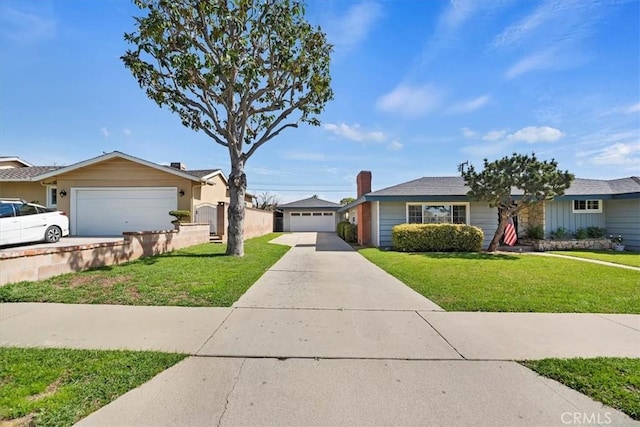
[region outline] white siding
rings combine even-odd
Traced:
[[[378,232],[379,228],[378,217],[379,206],[380,202],[371,202],[371,244],[374,246],[378,246]]]
[[[486,249],[489,245],[494,235],[498,225],[498,219],[497,208],[491,208],[487,203],[479,202],[470,202],[470,225],[480,228],[484,232],[483,248]]]
[[[391,229],[396,225],[406,223],[406,202],[379,202],[380,206],[380,247],[392,247],[392,236]]]
[[[573,233],[579,228],[596,227],[606,228],[605,214],[607,206],[605,205],[602,213],[573,213],[572,210],[573,201],[554,201],[545,203],[545,236],[549,237],[550,233],[556,231],[559,227],[563,227]]]
[[[640,200],[636,199],[632,200],[606,200],[604,207],[606,211],[606,228],[608,234],[622,235],[624,239],[624,244],[628,250],[640,251]]]

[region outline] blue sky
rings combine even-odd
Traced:
[[[640,1],[594,0],[377,0],[308,0],[307,19],[321,26],[335,47],[331,65],[335,97],[321,116],[322,126],[290,129],[259,149],[246,165],[250,192],[270,191],[285,202],[316,194],[333,202],[355,194],[355,176],[359,170],[372,170],[374,190],[424,176],[457,176],[457,164],[467,160],[479,167],[484,157],[492,160],[511,153],[535,152],[542,159],[555,158],[562,167],[584,178],[613,178],[640,174]],[[201,134],[183,128],[178,117],[150,102],[119,58],[127,48],[122,33],[132,30],[137,9],[127,0],[3,0],[0,6],[0,155],[16,155],[36,165],[67,165],[116,150],[159,163],[182,161],[191,169],[221,168],[228,173],[229,162],[227,150]]]

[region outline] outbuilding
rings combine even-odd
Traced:
[[[339,219],[337,211],[341,206],[340,204],[320,199],[316,195],[312,197],[277,206],[283,213],[283,231],[288,232],[335,232]]]

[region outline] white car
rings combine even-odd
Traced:
[[[0,199],[0,246],[4,245],[43,241],[50,243],[59,241],[61,237],[69,235],[69,219],[64,212],[16,199]]]

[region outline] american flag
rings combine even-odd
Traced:
[[[517,240],[517,237],[514,225],[512,218],[509,218],[508,222],[506,226],[503,239],[504,243],[510,246],[514,246]]]

